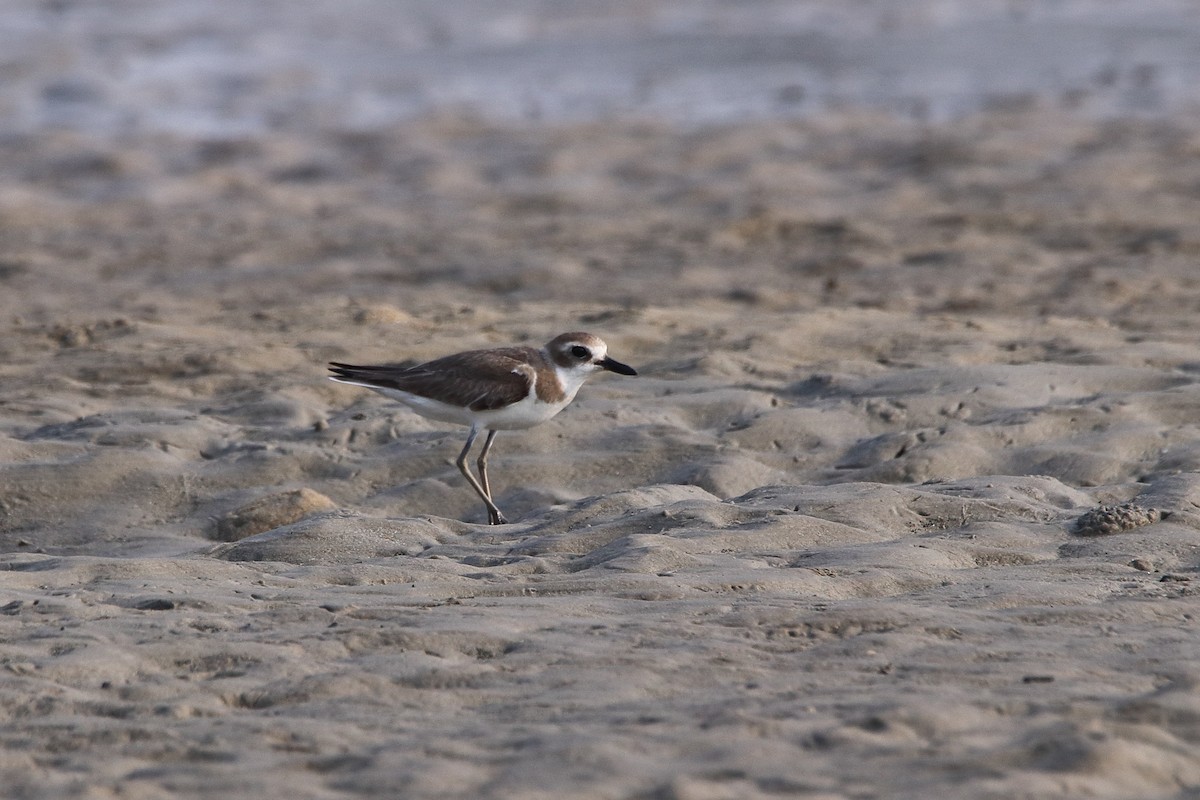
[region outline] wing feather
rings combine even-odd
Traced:
[[[329,364],[335,378],[373,387],[397,390],[478,411],[500,408],[519,401],[528,395],[532,387],[535,373],[528,365],[530,359],[538,359],[540,354],[531,348],[514,347],[482,351],[469,351],[448,356],[415,366],[391,365],[353,365],[335,362]]]

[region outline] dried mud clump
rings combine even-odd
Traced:
[[[1075,532],[1080,535],[1091,536],[1108,535],[1132,530],[1142,526],[1157,522],[1165,516],[1159,509],[1141,507],[1132,501],[1115,505],[1102,505],[1085,513],[1076,521]]]
[[[312,514],[336,508],[336,504],[327,496],[306,487],[296,490],[273,494],[259,498],[235,510],[216,520],[212,537],[218,541],[231,542],[296,522]]]

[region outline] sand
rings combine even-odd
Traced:
[[[930,123],[863,109],[700,125],[664,119],[494,120],[443,110],[364,132],[334,125],[212,138],[194,133],[44,129],[0,137],[0,783],[7,798],[549,798],[1190,797],[1200,790],[1200,430],[1200,271],[1200,129],[1188,114],[1104,120],[1035,102]],[[640,376],[599,375],[549,424],[499,436],[490,463],[498,503],[513,524],[494,527],[452,463],[466,432],[415,415],[373,393],[325,381],[324,362],[424,359],[476,346],[534,344],[574,328],[598,333]]]

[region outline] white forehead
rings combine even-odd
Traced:
[[[580,332],[559,335],[548,344],[548,349],[553,351],[564,352],[577,345],[586,347],[594,354],[605,355],[607,351],[607,344],[596,335]]]
[[[585,339],[581,339],[571,343],[571,347],[577,344],[588,348],[593,354],[602,356],[606,354],[607,346],[605,342],[597,337],[593,336],[589,336]]]

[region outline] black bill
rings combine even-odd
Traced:
[[[596,363],[604,369],[623,375],[634,376],[638,374],[635,369],[623,363],[617,361],[609,357],[606,357]]]

